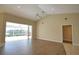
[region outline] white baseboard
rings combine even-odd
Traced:
[[[0,43],[0,47],[4,46],[6,44],[4,43]]]
[[[57,41],[53,40],[46,40],[48,41],[56,42],[61,43],[63,42],[61,41]],[[45,40],[47,39],[39,39],[41,40]]]

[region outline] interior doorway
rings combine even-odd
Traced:
[[[31,25],[23,24],[16,23],[10,22],[6,22],[6,31],[5,36],[6,34],[5,38],[5,42],[15,41],[22,40],[32,39],[32,26]]]
[[[63,25],[63,42],[72,43],[72,25]]]

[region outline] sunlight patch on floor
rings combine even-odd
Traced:
[[[6,41],[7,42],[12,41],[23,40],[30,39],[31,37],[30,35],[28,39],[28,36],[14,36],[12,37],[5,37]]]

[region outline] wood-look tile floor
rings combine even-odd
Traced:
[[[70,43],[63,43],[65,50],[67,55],[79,55],[79,46],[74,46]]]
[[[43,40],[37,40],[39,39],[35,40],[22,40],[10,42],[6,42],[5,45],[6,46],[0,47],[0,54],[3,55],[65,55],[66,54],[65,51],[63,44],[54,42],[47,41]]]

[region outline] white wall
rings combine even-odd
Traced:
[[[62,27],[64,25],[72,25],[72,36],[73,44],[75,45],[79,45],[79,35],[78,37],[79,33],[79,25],[78,27],[79,23],[79,14],[57,14],[55,15],[50,15],[42,19],[37,22],[37,39],[49,40],[50,41],[61,42],[62,43],[63,42],[63,38]],[[67,20],[63,19],[66,17],[69,19]],[[43,23],[43,24],[42,25],[42,23]]]

